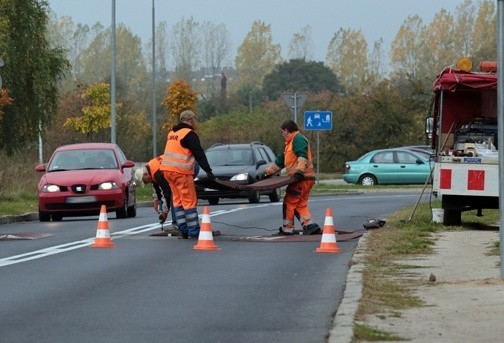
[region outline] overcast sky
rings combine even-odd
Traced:
[[[192,17],[198,22],[210,21],[215,24],[225,24],[231,35],[233,59],[237,49],[251,28],[254,21],[259,20],[271,25],[273,40],[281,45],[283,58],[288,58],[288,45],[294,34],[299,32],[303,26],[310,25],[315,48],[313,55],[316,60],[324,62],[327,47],[332,37],[341,28],[361,29],[370,47],[381,37],[384,41],[384,49],[387,53],[391,43],[400,26],[409,15],[420,15],[426,24],[443,8],[454,15],[456,6],[461,4],[463,0],[246,0],[184,0],[180,1],[168,0],[154,0],[156,22],[166,21],[170,28],[180,20]],[[111,25],[112,17],[112,0],[48,0],[50,7],[59,16],[71,16],[74,22],[91,25],[100,21],[105,27]],[[116,0],[116,24],[123,23],[128,27],[146,43],[152,36],[152,0]]]

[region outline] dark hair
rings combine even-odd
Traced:
[[[286,130],[291,133],[297,131],[299,131],[299,129],[296,123],[292,120],[287,120],[281,124],[281,128],[282,130]]]

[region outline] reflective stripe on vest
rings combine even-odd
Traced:
[[[189,149],[182,147],[180,142],[192,130],[184,127],[176,132],[170,131],[168,135],[164,153],[161,164],[161,170],[165,170],[177,172],[183,174],[194,174],[195,161],[194,157]]]

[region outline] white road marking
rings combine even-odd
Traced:
[[[95,237],[46,248],[35,251],[0,259],[0,267],[4,267],[10,265],[33,260],[89,246],[94,242]],[[159,229],[159,222],[145,225],[128,229],[110,234],[111,238],[119,238]],[[254,209],[271,206],[281,206],[282,202],[276,203],[267,203],[256,205],[240,207],[227,210],[219,210],[210,213],[210,217],[217,216],[240,211]],[[337,197],[336,200],[363,199],[375,198],[379,195],[371,196],[357,197],[353,196],[345,197]],[[334,201],[336,198],[325,198],[313,197],[309,202]],[[389,195],[386,197],[410,197],[414,195]],[[383,198],[383,194],[379,197]],[[171,224],[170,220],[167,224]]]

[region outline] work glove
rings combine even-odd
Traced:
[[[303,174],[299,173],[296,172],[293,176],[295,180],[295,182],[299,182],[303,180],[304,178]]]
[[[215,175],[211,172],[207,172],[206,175],[207,173],[207,178],[212,181],[216,179]]]
[[[162,225],[166,220],[168,215],[168,212],[162,212],[159,216],[159,220]]]

